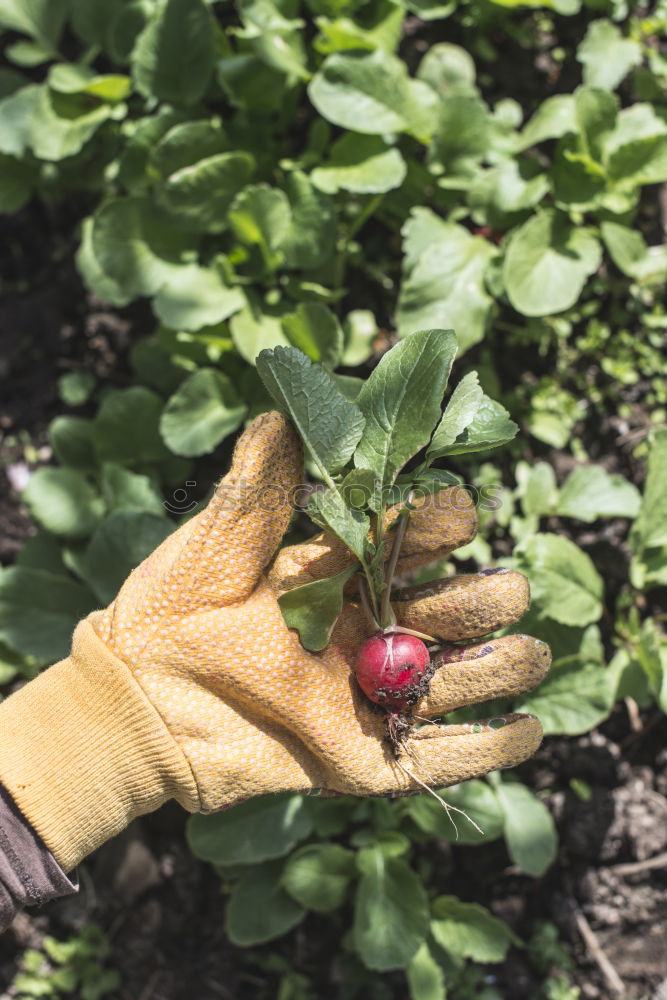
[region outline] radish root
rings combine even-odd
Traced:
[[[459,831],[451,813],[458,813],[464,817],[477,831],[480,835],[484,836],[484,832],[470,816],[463,810],[446,802],[437,792],[419,777],[409,768],[397,758],[395,758],[396,765],[412,780],[438,801],[445,811],[449,820],[454,828],[457,841],[459,838]],[[410,754],[413,758],[417,762],[414,754]],[[410,752],[406,746],[406,752]]]

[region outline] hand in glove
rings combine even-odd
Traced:
[[[327,647],[320,655],[307,652],[284,622],[276,599],[282,591],[342,570],[352,557],[325,535],[275,553],[291,517],[293,491],[302,476],[302,454],[295,433],[282,415],[267,412],[258,417],[239,440],[231,468],[206,509],[178,529],[131,574],[108,609],[93,613],[76,628],[71,656],[47,670],[0,705],[0,779],[66,872],[138,815],[151,811],[173,796],[189,811],[214,811],[262,793],[318,788],[349,795],[386,795],[419,787],[399,766],[386,739],[386,717],[359,691],[350,668],[357,646],[371,633],[367,620],[353,599],[345,606]],[[520,573],[502,571],[457,577],[394,594],[398,623],[448,641],[474,639],[520,619],[528,604],[528,586]],[[438,716],[461,706],[526,691],[541,681],[551,661],[548,647],[527,636],[513,635],[451,650],[431,680],[429,693],[413,710],[422,718]],[[407,741],[410,769],[435,788],[522,762],[536,750],[542,737],[539,722],[533,716],[510,715],[504,725],[422,726]],[[473,501],[461,504],[462,490],[445,490],[420,502],[409,522],[399,572],[427,563],[470,541],[476,529]]]

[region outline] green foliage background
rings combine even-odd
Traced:
[[[77,618],[111,600],[126,574],[173,529],[185,507],[176,497],[218,447],[269,403],[253,364],[262,348],[291,343],[338,374],[351,398],[384,346],[421,328],[455,328],[460,346],[455,381],[475,366],[485,391],[502,401],[522,431],[502,453],[458,458],[448,467],[481,490],[501,489],[501,505],[481,511],[481,537],[454,556],[461,567],[513,564],[529,576],[535,603],[520,628],[550,642],[556,659],[550,678],[519,705],[488,706],[536,711],[549,734],[580,734],[601,723],[622,696],[667,708],[667,643],[659,623],[648,614],[656,588],[667,586],[667,457],[664,287],[667,265],[657,186],[667,181],[667,7],[622,0],[555,0],[551,2],[400,0],[241,0],[235,3],[198,0],[0,0],[5,62],[0,72],[0,212],[28,211],[33,198],[76,205],[81,217],[77,263],[82,289],[131,316],[136,303],[149,303],[155,326],[132,337],[130,385],[100,384],[86,371],[72,370],[59,379],[62,412],[49,427],[55,464],[33,472],[23,497],[38,528],[12,567],[0,571],[0,682],[7,684],[65,655]],[[302,921],[308,911],[354,914],[342,943],[351,995],[370,988],[366,970],[405,969],[413,1000],[498,995],[482,984],[481,963],[502,961],[513,936],[482,907],[439,894],[429,881],[428,842],[454,836],[437,804],[422,797],[400,802],[321,802],[289,796],[190,821],[192,850],[218,865],[229,889],[228,937],[242,947],[272,940]],[[557,849],[553,823],[538,797],[510,774],[469,783],[446,794],[495,837],[504,837],[511,859],[534,877],[547,870]],[[628,578],[610,598],[599,566],[568,537],[604,518],[627,518]],[[644,490],[596,460],[610,450],[609,423],[638,427],[632,461],[649,465]],[[552,448],[568,456],[569,473],[555,473]],[[285,972],[291,996],[310,995]],[[475,830],[464,827],[462,843],[476,843]]]

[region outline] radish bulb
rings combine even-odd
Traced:
[[[388,631],[379,633],[364,642],[358,650],[354,667],[356,678],[361,688],[369,699],[391,712],[403,712],[425,693],[425,686],[432,672],[429,652],[423,641],[417,637],[397,631]]]

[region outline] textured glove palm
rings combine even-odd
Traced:
[[[92,808],[93,823],[84,820],[83,783],[77,784],[75,804],[52,767],[53,794],[69,798],[70,819],[49,812],[48,788],[30,772],[10,766],[12,742],[0,739],[0,776],[57,857],[70,866],[137,815],[173,796],[191,811],[213,811],[261,793],[318,788],[355,795],[390,794],[418,787],[396,760],[386,740],[385,716],[358,689],[350,668],[356,647],[371,631],[352,593],[324,652],[309,654],[285,625],[276,599],[282,591],[342,570],[353,557],[325,535],[275,554],[293,512],[291,499],[302,475],[302,452],[293,430],[279,413],[258,416],[239,441],[231,468],[207,508],[178,529],[132,573],[109,608],[95,613],[78,629],[72,657],[64,663],[84,727],[76,762],[88,773],[88,796],[105,796],[106,808]],[[503,571],[455,578],[397,592],[395,606],[399,622],[451,642],[485,635],[520,618],[528,605],[528,586],[521,574]],[[548,647],[525,636],[514,635],[450,650],[414,714],[425,719],[464,705],[531,689],[544,676],[550,661]],[[539,722],[531,716],[508,716],[506,726],[422,726],[408,742],[409,769],[434,786],[444,786],[522,761],[535,751],[542,737]],[[403,571],[440,557],[473,538],[477,526],[474,507],[461,490],[445,491],[424,501],[411,518],[399,569]],[[137,761],[131,775],[115,753],[115,769],[99,766],[100,748],[115,741],[118,711],[108,701],[129,706],[124,724],[140,733],[122,758]],[[58,700],[57,685],[46,681],[58,664],[9,700],[1,711],[23,695],[22,711],[44,718],[44,699]],[[105,782],[126,782],[114,798],[96,778],[101,769]],[[100,729],[87,761],[85,727]],[[71,812],[86,829],[74,845]],[[93,671],[99,680],[88,690],[76,685]],[[85,703],[105,698],[110,719],[98,717],[104,706]],[[47,718],[62,719],[65,710],[52,704]],[[74,767],[61,759],[65,780]],[[27,705],[31,687],[44,683]]]

